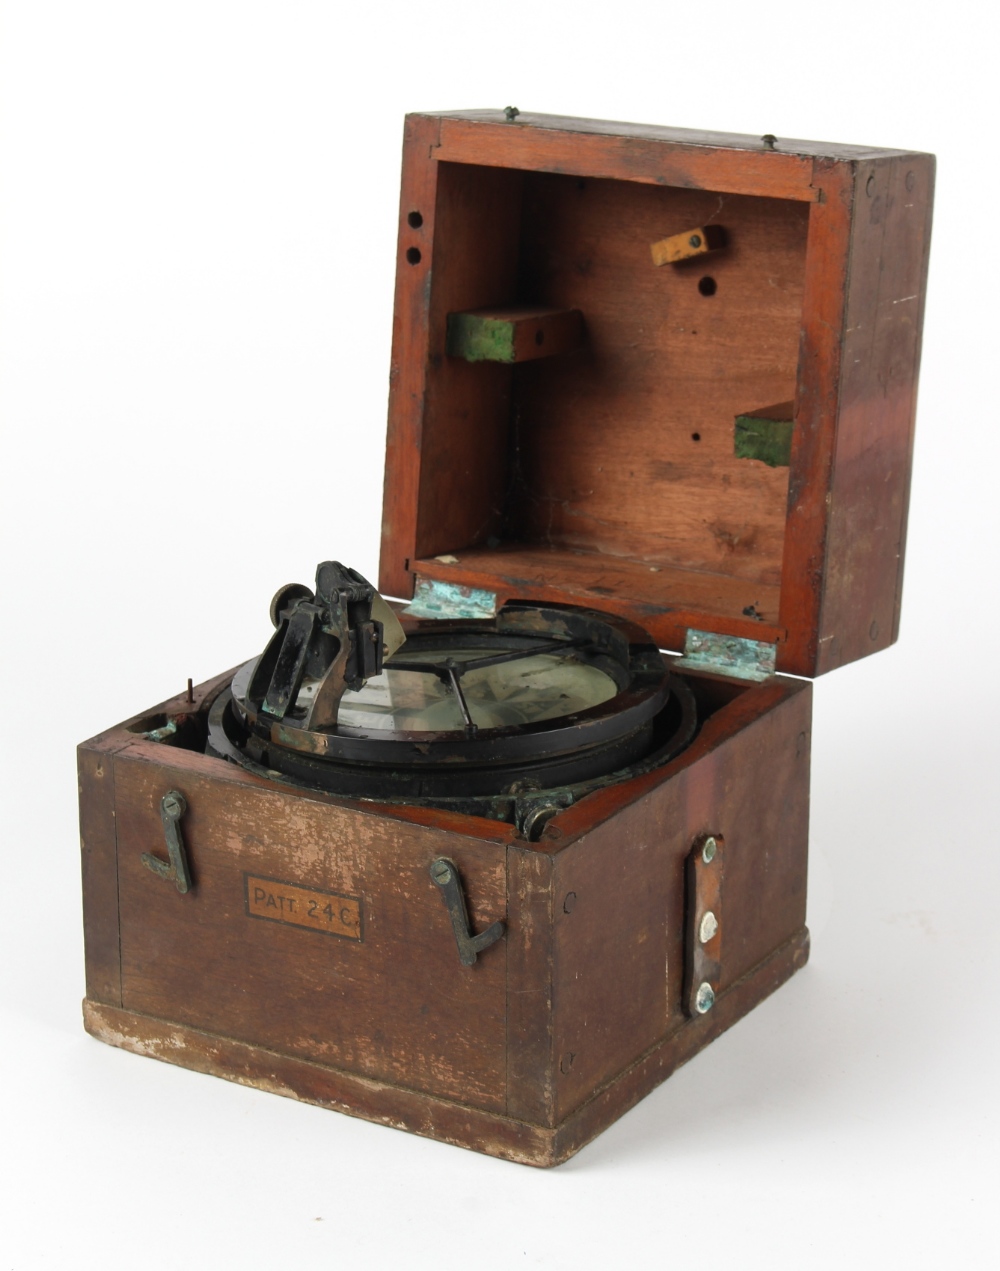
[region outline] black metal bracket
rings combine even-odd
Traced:
[[[453,861],[444,857],[434,860],[430,867],[431,878],[441,891],[450,916],[458,950],[460,961],[463,966],[471,966],[476,962],[478,954],[498,941],[506,931],[504,921],[496,921],[478,935],[471,934],[465,897],[457,869]]]
[[[271,617],[277,629],[255,666],[248,689],[248,698],[258,706],[263,737],[275,722],[294,719],[299,727],[310,729],[335,725],[341,698],[346,690],[358,691],[368,679],[381,674],[383,661],[405,638],[391,609],[361,575],[337,562],[322,562],[317,569],[315,594],[302,584],[290,584],[280,589],[271,602]],[[298,708],[298,694],[306,678],[315,682],[315,691],[308,707]]]
[[[173,790],[163,796],[160,803],[160,812],[169,859],[169,864],[148,853],[142,853],[142,862],[149,870],[164,880],[174,882],[179,893],[184,894],[190,890],[192,881],[181,829],[180,822],[187,809],[187,801],[180,792]]]

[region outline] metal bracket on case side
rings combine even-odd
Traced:
[[[478,935],[471,934],[465,898],[456,866],[450,859],[441,857],[433,861],[430,867],[431,878],[441,891],[450,916],[458,950],[460,962],[464,966],[471,966],[476,962],[478,954],[499,940],[504,935],[505,925],[502,921],[495,922]]]
[[[148,853],[142,853],[142,862],[150,871],[166,881],[173,881],[179,893],[184,894],[190,890],[192,883],[189,865],[181,831],[180,822],[187,809],[187,801],[180,792],[173,790],[163,796],[160,803],[160,812],[169,859],[169,864]]]

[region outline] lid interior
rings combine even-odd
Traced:
[[[428,376],[413,574],[516,594],[581,600],[642,618],[668,610],[678,623],[771,641],[780,638],[779,612],[789,473],[787,457],[738,444],[738,418],[791,419],[796,385],[809,207],[804,201],[665,187],[633,182],[442,162],[437,181],[429,336],[432,374]],[[511,364],[462,358],[447,338],[456,313],[513,310],[547,330],[545,314],[583,313],[583,337],[574,349]],[[709,226],[723,229],[724,246],[676,263],[653,264],[653,243]]]
[[[406,119],[379,586],[389,596],[425,596],[424,612],[459,608],[455,589],[482,588],[473,609],[514,599],[600,607],[643,625],[662,648],[733,649],[732,636],[773,645],[778,670],[816,675],[889,646],[898,632],[916,393],[934,183],[933,155],[793,142],[500,112],[459,112]]]

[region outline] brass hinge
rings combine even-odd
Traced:
[[[756,681],[762,681],[775,673],[776,655],[776,644],[690,629],[686,632],[684,654],[673,665],[709,671],[728,676]]]
[[[485,619],[495,617],[497,612],[497,594],[491,591],[417,576],[413,600],[404,611],[408,615],[420,618],[469,619]]]

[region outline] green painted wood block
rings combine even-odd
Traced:
[[[490,361],[511,363],[515,361],[514,337],[515,333],[514,323],[509,319],[489,317],[473,313],[453,313],[448,317],[447,350],[449,356],[461,357],[470,362]]]
[[[583,317],[578,310],[554,310],[533,307],[456,312],[448,315],[446,345],[447,355],[474,362],[518,363],[567,352],[579,346],[583,337]]]
[[[737,416],[735,420],[734,437],[734,455],[738,458],[758,460],[772,467],[789,467],[793,427],[792,402]]]

